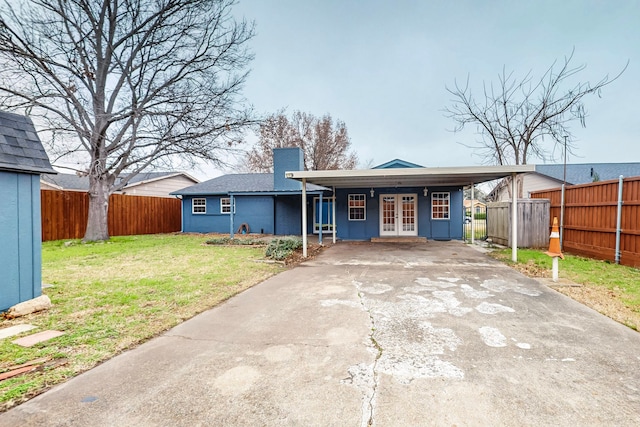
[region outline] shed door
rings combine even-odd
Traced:
[[[393,195],[380,195],[380,236],[417,236],[417,194],[395,194]]]

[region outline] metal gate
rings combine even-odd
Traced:
[[[473,226],[474,240],[487,240],[487,209],[485,204],[475,204],[474,206],[465,208],[465,217],[463,223],[463,232],[464,240],[471,241],[472,229],[472,224]],[[471,209],[473,209],[473,216],[471,213]]]

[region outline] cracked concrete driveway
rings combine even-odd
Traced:
[[[1,426],[150,426],[161,425],[290,426],[569,425],[640,425],[640,335],[458,242],[430,242],[423,244],[340,243],[328,249],[316,259],[270,279],[219,306],[118,357],[0,416]]]

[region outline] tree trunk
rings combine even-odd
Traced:
[[[109,196],[109,191],[110,185],[109,180],[103,176],[98,178],[90,177],[89,201],[87,227],[83,241],[103,241],[109,239],[108,220]]]

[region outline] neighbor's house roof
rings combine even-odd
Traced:
[[[30,118],[20,115],[4,112],[0,112],[0,170],[16,171],[32,173],[57,173],[51,166],[49,159],[36,132],[35,128]]]
[[[51,186],[53,186],[61,190],[66,190],[89,191],[89,181],[88,177],[80,177],[74,174],[60,173],[54,176],[48,176],[46,175],[41,177],[42,181]]]
[[[55,176],[43,176],[42,180],[48,184],[62,190],[89,191],[89,179],[86,175],[82,177],[75,174],[67,174],[61,173]],[[198,180],[183,172],[143,172],[133,177],[124,188],[128,188],[160,180],[182,175],[196,183],[198,182]]]
[[[566,183],[575,185],[580,184],[591,183],[596,179],[602,181],[606,180],[617,179],[621,174],[625,177],[636,176],[640,176],[640,163],[586,163],[582,164],[566,164],[567,174]],[[564,179],[564,164],[544,164],[535,166],[535,172],[550,177],[562,183]]]
[[[199,182],[197,179],[184,172],[144,172],[138,174],[131,179],[126,186],[127,188],[163,179],[171,178],[177,176],[183,176],[191,180],[195,183]],[[126,178],[125,174],[122,178]]]
[[[463,186],[502,178],[513,174],[530,172],[534,171],[534,165],[506,165],[502,166],[443,167],[421,168],[374,169],[356,170],[304,171],[286,171],[287,178],[299,180],[304,179],[308,182],[327,187],[348,188],[383,187],[418,187],[435,185],[440,186]]]
[[[283,191],[274,189],[274,178],[273,173],[247,173],[243,174],[228,174],[193,185],[171,193],[174,195],[221,195],[233,193],[296,193],[301,190],[289,190]],[[326,190],[326,188],[311,184],[307,184],[306,191],[321,191]]]
[[[590,183],[596,181],[602,181],[614,179],[618,179],[620,175],[625,177],[640,176],[640,163],[598,163],[566,164],[566,181],[568,185],[576,185]],[[539,177],[544,181],[538,181],[534,188],[528,181],[524,181],[522,192],[524,194],[544,188],[560,187],[564,181],[564,164],[544,164],[542,165],[534,165],[535,169],[531,174]],[[498,199],[501,192],[505,191],[510,182],[502,180],[495,185],[495,186],[488,195],[488,199],[493,200]]]

